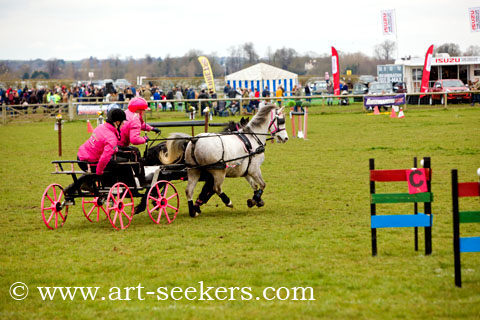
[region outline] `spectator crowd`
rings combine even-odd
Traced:
[[[192,87],[174,87],[168,90],[164,91],[152,83],[148,85],[137,87],[132,85],[124,88],[116,88],[109,86],[98,87],[91,84],[84,84],[67,88],[66,86],[56,86],[52,89],[44,88],[30,88],[26,86],[22,89],[10,88],[6,89],[0,88],[0,105],[41,105],[50,106],[62,103],[68,103],[70,99],[79,102],[113,102],[126,106],[130,100],[137,96],[141,97],[150,102],[150,107],[164,111],[172,111],[199,112],[203,115],[204,109],[208,106],[213,114],[222,116],[233,115],[237,113],[252,114],[258,110],[260,100],[253,98],[269,97],[271,94],[267,86],[260,94],[259,89],[233,88],[228,84],[223,88],[224,95],[219,98],[215,92],[206,89],[196,90]],[[284,96],[284,91],[282,87],[276,92],[276,96]],[[217,98],[233,99],[224,101],[210,101]],[[183,99],[202,101],[188,101],[184,104]],[[179,100],[174,103],[168,100]],[[237,99],[243,99],[240,103]]]

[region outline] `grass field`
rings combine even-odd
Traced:
[[[480,254],[462,254],[463,288],[454,287],[450,169],[458,168],[460,181],[478,181],[476,171],[480,164],[480,109],[462,106],[451,109],[407,110],[405,119],[390,119],[388,115],[373,116],[360,113],[312,112],[309,118],[308,140],[292,139],[286,144],[268,144],[262,169],[267,185],[264,195],[265,207],[248,209],[245,201],[253,194],[245,179],[228,179],[223,187],[235,205],[234,209],[226,208],[216,195],[204,208],[200,218],[190,219],[184,192],[186,182],[174,182],[181,194],[181,210],[173,224],[160,226],[153,224],[146,213],[136,216],[127,231],[115,231],[107,221],[92,224],[86,220],[79,204],[70,208],[67,224],[57,230],[48,230],[42,220],[39,207],[43,190],[51,183],[70,184],[69,176],[53,176],[51,161],[57,159],[57,137],[51,121],[0,126],[0,222],[0,319],[100,318],[243,319],[315,319],[480,319]],[[423,229],[420,233],[420,251],[414,252],[413,229],[379,229],[378,234],[378,257],[371,257],[368,158],[375,158],[377,169],[411,168],[415,157],[428,156],[432,158],[434,203],[433,255],[424,256]],[[100,287],[96,300],[83,301],[79,293],[74,301],[56,295],[53,301],[43,301],[37,287],[81,286]],[[74,159],[79,145],[89,137],[84,120],[65,124],[63,138],[63,159]],[[312,287],[315,300],[268,300],[262,297],[263,290],[269,287],[279,288]],[[156,291],[158,287],[195,288],[195,300],[161,300],[144,292]],[[236,300],[199,300],[200,281],[205,287],[248,288],[251,297],[236,290],[219,293],[219,298],[230,297],[231,292]],[[17,281],[27,284],[30,292],[25,300],[17,301],[11,298],[8,288]],[[130,292],[130,300],[111,300],[119,297],[111,287],[135,287],[144,286],[140,301],[137,289]],[[378,205],[377,213],[411,213],[411,205]],[[377,192],[407,192],[406,183],[377,185]],[[462,224],[462,235],[480,235],[480,226]],[[154,121],[186,120],[181,113],[169,113]],[[461,202],[462,207],[479,210],[480,204],[477,198]],[[189,127],[174,130],[189,133]],[[281,297],[285,297],[286,289],[280,289]],[[286,130],[291,134],[289,119]],[[124,289],[120,298],[127,298]]]

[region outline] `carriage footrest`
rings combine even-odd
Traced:
[[[54,172],[51,172],[51,174],[89,174],[88,172],[82,171],[58,171]]]

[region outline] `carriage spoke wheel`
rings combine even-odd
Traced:
[[[91,200],[90,200],[86,198],[82,198],[82,206],[83,212],[86,218],[91,222],[96,222],[100,221],[100,217],[104,212],[105,216],[108,216],[107,212],[104,207],[105,202],[105,198],[103,197],[96,197]]]
[[[155,224],[160,224],[161,218],[163,214],[165,216],[164,220],[168,224],[172,223],[175,219],[178,213],[179,209],[179,196],[177,191],[173,184],[165,180],[161,180],[154,184],[150,189],[147,196],[147,211],[150,217]]]
[[[133,217],[134,209],[134,202],[132,194],[128,186],[120,182],[113,185],[110,190],[107,199],[107,209],[106,207],[107,216],[110,222],[115,229],[120,230],[126,229],[130,224]]]
[[[67,218],[68,212],[68,206],[64,204],[64,192],[62,187],[58,184],[50,184],[45,190],[42,197],[41,203],[41,207],[42,217],[44,222],[49,229],[55,229],[62,226],[65,222]]]

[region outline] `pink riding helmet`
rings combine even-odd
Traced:
[[[137,112],[135,111],[140,110],[149,111],[150,109],[147,102],[144,98],[140,97],[136,97],[129,101],[128,109],[132,112]]]

